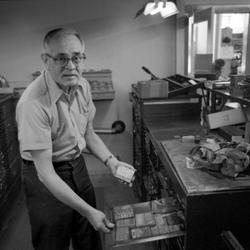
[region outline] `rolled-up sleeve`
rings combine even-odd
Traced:
[[[37,102],[33,101],[34,102],[25,102],[21,104],[17,107],[17,115],[18,133],[18,137],[20,144],[20,150],[24,152],[27,151],[47,149],[52,149],[51,130],[49,115],[47,111]]]

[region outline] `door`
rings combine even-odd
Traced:
[[[215,58],[221,58],[225,61],[225,65],[223,68],[223,75],[228,76],[231,74],[244,74],[249,71],[246,69],[248,50],[247,52],[249,37],[249,15],[246,8],[245,12],[238,13],[230,10],[226,12],[220,13],[220,11],[216,11],[215,17],[216,21],[216,31],[215,54]]]
[[[213,60],[213,50],[214,28],[213,30],[214,24],[213,18],[214,10],[211,6],[211,8],[204,9],[196,12],[194,14],[191,26],[189,37],[190,37],[189,42],[190,42],[189,61],[191,67],[189,67],[189,73],[193,75],[197,73],[208,73],[211,71],[211,67]]]

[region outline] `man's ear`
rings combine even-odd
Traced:
[[[46,54],[44,52],[42,55],[41,53],[41,58],[44,64],[46,65],[48,61],[48,58]]]
[[[49,62],[48,57],[44,52],[42,55],[41,53],[41,58],[44,64],[46,70],[47,69],[49,68]]]

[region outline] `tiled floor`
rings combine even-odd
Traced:
[[[113,206],[138,202],[132,190],[128,187],[121,184],[112,176],[107,168],[92,156],[88,154],[85,154],[87,164],[90,176],[94,184],[97,198],[98,208],[104,211]],[[9,220],[8,227],[4,229],[0,236],[0,250],[32,250],[30,231],[29,223],[26,209],[22,196],[16,203]],[[115,135],[101,135],[106,144],[115,155],[119,156],[121,160],[132,163],[132,140],[128,133],[126,133]],[[122,247],[119,249],[124,250],[152,250],[153,248],[150,242],[146,244]],[[104,242],[105,250],[110,250],[110,242]],[[103,235],[103,239],[108,238]]]

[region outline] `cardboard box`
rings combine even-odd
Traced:
[[[164,98],[168,97],[169,89],[169,85],[167,81],[163,80],[150,80],[148,81],[139,81],[138,84],[138,91],[141,98],[155,98],[164,97]]]
[[[210,129],[213,129],[230,125],[238,124],[247,122],[246,121],[246,116],[241,108],[237,108],[239,109],[232,109],[224,111],[213,113],[207,115],[207,119],[209,126]]]

